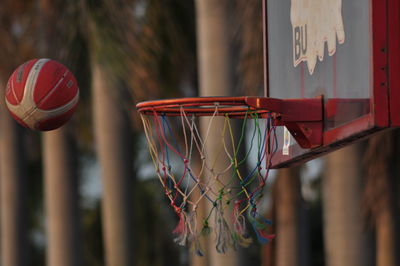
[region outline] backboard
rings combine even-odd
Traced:
[[[400,125],[400,1],[394,0],[331,0],[264,0],[263,6],[264,12],[265,96],[282,99],[297,99],[323,97],[323,128],[322,145],[311,149],[301,148],[283,127],[279,127],[277,132],[279,148],[273,159],[273,167],[278,168],[306,161],[325,153],[369,136],[376,132]]]

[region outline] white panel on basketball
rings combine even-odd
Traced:
[[[39,108],[36,108],[35,110],[30,116],[23,120],[26,124],[26,119],[31,119],[36,122],[55,117],[60,115],[66,112],[71,109],[78,103],[79,97],[79,91],[72,100],[66,104],[60,107],[49,110],[43,110]]]
[[[24,90],[23,95],[21,102],[16,106],[11,104],[7,101],[6,102],[9,109],[11,111],[17,116],[23,120],[27,117],[33,112],[37,105],[34,102],[34,98],[33,94],[36,83],[41,70],[45,63],[49,61],[49,59],[40,59],[33,65],[28,75]],[[12,91],[14,91],[13,82],[11,82],[12,87]]]

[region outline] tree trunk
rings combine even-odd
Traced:
[[[45,202],[48,224],[47,239],[48,237],[47,254],[47,264],[60,266],[83,265],[82,260],[82,243],[80,221],[80,214],[78,204],[78,178],[75,146],[68,131],[68,127],[65,126],[61,128],[50,132],[43,133],[44,170]]]
[[[307,245],[306,238],[302,239],[301,237],[304,224],[302,221],[303,209],[303,203],[301,193],[300,170],[297,166],[296,168],[289,168],[280,170],[275,184],[274,201],[276,216],[276,253],[276,266],[293,266],[308,265],[304,262],[305,258],[306,252],[302,252],[302,248]]]
[[[233,72],[230,46],[229,13],[230,1],[226,0],[219,1],[209,0],[196,0],[196,7],[197,31],[197,40],[200,96],[230,96],[233,90],[232,89]],[[228,265],[238,265],[238,254],[230,250],[225,254],[218,253],[215,249],[216,242],[213,237],[209,237],[208,249],[209,259],[209,265],[213,266]],[[221,145],[220,127],[216,124],[219,122],[223,123],[222,119],[219,121],[215,121],[213,126],[210,130],[206,148],[209,158],[213,158],[217,155],[212,151]],[[204,137],[209,122],[209,118],[205,118],[201,120],[201,129]],[[217,169],[222,169],[226,167],[225,162],[218,161],[213,167]],[[229,172],[222,179],[230,178]],[[230,215],[225,212],[225,216]],[[228,222],[232,219],[226,219]]]
[[[364,193],[364,203],[371,218],[376,227],[376,266],[391,266],[398,265],[399,257],[397,253],[398,247],[398,230],[396,224],[398,220],[398,206],[395,195],[397,194],[396,179],[399,173],[399,168],[398,149],[396,143],[396,131],[384,132],[370,138],[368,142],[368,146],[364,156],[364,161],[366,169],[366,183]]]
[[[396,259],[397,255],[396,242],[396,230],[395,217],[394,212],[386,208],[380,212],[379,216],[376,217],[376,266],[394,266],[398,265]]]
[[[371,259],[368,255],[366,233],[363,229],[365,228],[362,217],[360,201],[361,199],[361,168],[361,156],[359,143],[354,145],[341,149],[331,154],[326,157],[327,162],[325,175],[323,177],[322,190],[323,188],[323,210],[324,232],[324,244],[325,250],[326,266],[361,266],[370,265]]]
[[[0,194],[1,198],[0,202],[1,222],[1,265],[14,266],[23,266],[27,265],[27,243],[28,239],[27,234],[27,225],[26,190],[26,174],[24,170],[26,166],[26,162],[24,154],[24,145],[22,135],[22,129],[10,116],[4,102],[4,96],[1,96],[0,103],[0,110],[1,114],[0,119]]]
[[[234,76],[232,63],[230,44],[229,6],[230,1],[226,0],[215,1],[213,0],[196,0],[197,37],[198,60],[200,96],[229,96],[233,90],[233,86],[232,81]]]
[[[132,130],[128,112],[125,107],[126,98],[124,99],[119,91],[118,85],[113,84],[107,77],[106,72],[98,63],[92,64],[93,88],[93,100],[94,116],[95,134],[97,146],[97,153],[100,161],[103,190],[102,210],[106,265],[111,266],[128,266],[133,265],[134,261],[133,228],[133,217],[132,200],[130,194],[133,189],[133,167],[132,162],[133,154],[131,148]]]

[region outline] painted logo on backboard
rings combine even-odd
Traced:
[[[345,35],[342,16],[342,0],[291,0],[291,4],[290,17],[292,26],[293,46],[293,63],[295,67],[304,60],[307,64],[310,75],[313,74],[317,61],[317,57],[321,62],[324,57],[324,52],[325,42],[327,42],[328,49],[328,53],[331,57],[336,51],[336,42],[343,44],[345,40]]]

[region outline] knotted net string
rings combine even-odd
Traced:
[[[238,140],[236,142],[229,115],[224,115],[223,120],[223,126],[221,130],[221,147],[216,147],[214,160],[210,161],[206,147],[207,142],[211,136],[210,132],[218,113],[218,105],[210,118],[204,136],[201,136],[196,117],[186,113],[183,107],[180,108],[180,117],[168,117],[164,115],[160,115],[154,110],[152,115],[141,115],[150,155],[156,171],[157,176],[161,183],[165,194],[179,219],[178,224],[173,232],[177,235],[176,242],[183,246],[189,241],[198,255],[203,254],[198,237],[209,235],[212,230],[215,234],[217,251],[223,253],[230,247],[247,246],[252,242],[246,229],[246,222],[249,222],[260,243],[266,243],[275,236],[265,233],[266,226],[272,223],[260,215],[257,209],[269,172],[272,158],[277,148],[276,126],[270,116],[264,120],[256,113],[248,110],[244,116]],[[201,201],[207,201],[212,207],[199,225],[196,211]],[[256,166],[247,173],[243,173],[241,169],[249,157],[255,153],[257,157]],[[216,172],[215,165],[224,155],[228,162],[224,168]],[[200,166],[196,172],[191,166],[199,162]],[[230,179],[226,181],[219,177],[230,174]],[[212,227],[209,221],[213,214],[215,222]],[[225,213],[230,213],[230,223],[227,222]],[[251,128],[250,133],[245,134],[247,128]],[[248,145],[244,145],[247,134]],[[245,148],[244,153],[239,152]],[[240,154],[245,154],[240,159]],[[263,172],[263,165],[266,166]]]

